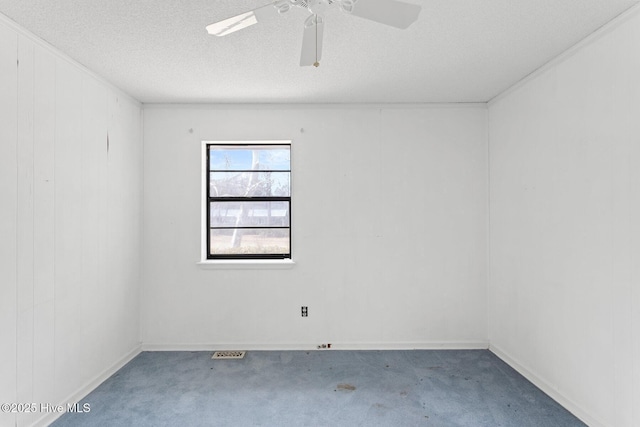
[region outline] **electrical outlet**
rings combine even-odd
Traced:
[[[304,317],[308,317],[308,307],[306,306],[302,306],[301,309],[301,316]]]

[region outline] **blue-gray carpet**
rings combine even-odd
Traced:
[[[584,426],[580,421],[490,352],[485,350],[459,351],[249,351],[243,360],[211,360],[211,352],[143,352],[80,402],[91,404],[89,413],[67,413],[54,423],[54,427],[75,426],[270,426],[489,426],[539,427]]]

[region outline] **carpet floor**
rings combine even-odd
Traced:
[[[65,414],[51,425],[56,427],[79,426],[275,426],[471,426],[556,427],[585,425],[527,380],[487,350],[329,351],[251,351],[241,360],[211,360],[211,352],[143,352],[107,380],[80,402],[90,407],[89,412]]]

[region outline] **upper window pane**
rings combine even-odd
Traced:
[[[234,171],[229,172],[211,172],[209,181],[210,187],[210,197],[290,197],[290,172],[267,172],[261,171],[257,172],[249,171],[244,172]]]
[[[286,171],[290,171],[290,153],[289,146],[279,145],[243,145],[238,146],[224,145],[209,148],[209,169],[212,171],[242,171],[255,170]]]

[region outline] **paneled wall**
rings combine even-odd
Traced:
[[[16,251],[17,241],[17,194],[18,190],[17,157],[17,69],[16,64],[17,34],[5,25],[0,24],[0,199],[0,333],[0,402],[15,402],[17,398],[16,382],[17,314],[16,298],[17,294],[17,255]],[[15,415],[0,412],[0,425],[14,425]]]
[[[82,395],[103,376],[132,356],[139,347],[139,306],[142,168],[142,112],[139,104],[2,18],[0,22],[0,250],[0,401],[65,404]],[[34,414],[0,414],[0,425],[30,425],[47,414],[40,411]]]
[[[640,425],[640,47],[640,9],[636,9],[545,70],[490,105],[490,235],[491,239],[489,333],[491,348],[592,426],[632,427]]]
[[[311,349],[322,343],[332,343],[334,348],[486,348],[487,112],[484,105],[456,106],[241,106],[233,107],[145,105],[145,163],[144,286],[142,302],[143,343],[150,349],[236,348]],[[200,256],[201,170],[201,140],[251,140],[292,140],[292,249],[295,266],[288,270],[206,270],[197,265]],[[300,307],[309,307],[309,317],[301,318]]]

